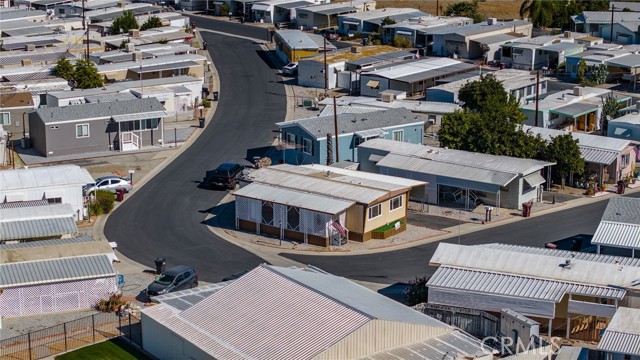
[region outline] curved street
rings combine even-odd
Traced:
[[[153,266],[153,259],[159,256],[167,257],[168,265],[189,264],[195,267],[205,281],[218,281],[225,276],[254,267],[265,260],[216,236],[202,223],[208,213],[224,196],[227,192],[198,189],[198,182],[206,171],[225,161],[244,162],[249,149],[267,146],[273,141],[274,123],[285,118],[286,100],[285,91],[276,70],[269,67],[259,45],[249,40],[202,31],[201,35],[207,42],[221,81],[220,102],[212,122],[190,147],[117,209],[109,218],[104,233],[110,241],[116,241],[121,252],[128,257],[147,266]],[[541,247],[546,243],[579,234],[593,234],[608,201],[604,200],[460,236],[454,233],[446,241],[470,245],[497,242]],[[298,254],[279,254],[300,263],[315,265],[331,273],[353,279],[388,284],[407,281],[433,271],[428,266],[429,259],[437,246],[437,242],[409,248],[367,255],[344,256],[338,255],[318,256]],[[267,35],[264,28],[196,17],[195,20],[199,28],[265,40]],[[630,195],[638,198],[640,193]]]
[[[210,209],[222,199],[227,192],[201,189],[197,186],[206,170],[215,168],[219,163],[228,161],[244,163],[247,149],[268,146],[273,140],[273,124],[285,118],[286,100],[285,90],[276,72],[257,55],[261,47],[251,41],[206,32],[202,34],[219,74],[221,87],[219,106],[211,122],[197,140],[178,157],[144,186],[138,190],[108,218],[104,232],[109,241],[117,241],[119,251],[133,260],[152,267],[154,258],[161,256],[167,258],[168,265],[189,264],[196,268],[204,281],[219,281],[222,277],[257,265],[264,261],[251,253],[213,235],[202,222]],[[195,18],[199,27],[257,38],[266,38],[266,30],[238,24]]]

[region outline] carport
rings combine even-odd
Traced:
[[[604,61],[609,68],[610,73],[618,73],[623,71],[622,76],[623,80],[630,80],[633,84],[633,91],[636,92],[636,86],[638,74],[638,70],[640,67],[640,55],[636,54],[628,54],[630,55],[623,56],[609,60]]]

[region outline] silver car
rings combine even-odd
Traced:
[[[282,68],[282,73],[286,75],[296,75],[298,71],[298,63],[289,63]]]
[[[118,176],[112,175],[114,176],[106,176],[97,178],[93,184],[87,184],[83,189],[85,194],[88,194],[97,190],[104,190],[114,192],[115,194],[116,190],[121,188],[128,192],[133,188],[130,178],[123,178]]]

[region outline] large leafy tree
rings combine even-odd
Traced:
[[[74,70],[74,80],[76,88],[84,89],[101,87],[104,85],[102,76],[98,72],[96,65],[92,61],[84,59],[81,59],[76,62]]]
[[[456,149],[496,155],[501,155],[525,158],[540,157],[543,152],[544,143],[541,139],[520,131],[521,126],[527,117],[520,111],[518,101],[506,92],[502,84],[493,77],[486,76],[478,80],[464,85],[459,92],[459,99],[464,102],[462,110],[443,116],[442,125],[438,134],[441,146]]]
[[[53,69],[54,75],[64,79],[72,83],[74,79],[74,68],[72,63],[65,57],[60,57],[56,63]]]
[[[546,148],[546,160],[556,162],[556,170],[559,174],[561,178],[561,187],[564,188],[566,178],[570,173],[581,174],[584,172],[585,166],[578,144],[578,140],[573,138],[571,134],[555,136]]]
[[[606,135],[608,127],[608,118],[613,119],[619,117],[619,112],[622,108],[621,103],[613,96],[613,92],[606,97],[607,98],[602,99],[602,110],[600,119],[601,127],[603,134]]]
[[[475,24],[476,23],[484,21],[485,17],[479,13],[479,7],[478,0],[472,0],[468,1],[463,1],[454,3],[450,3],[444,11],[444,15],[449,16],[460,16],[472,18]]]
[[[525,0],[521,5],[519,15],[523,17],[527,14],[530,19],[534,27],[539,28],[543,28],[551,26],[553,24],[554,14],[554,7],[553,1],[539,0]]]
[[[570,16],[582,13],[584,11],[605,11],[609,10],[609,0],[524,0],[521,5],[520,12],[520,16],[528,16],[531,20],[535,27],[550,27],[568,29],[570,25]]]
[[[585,60],[581,59],[578,64],[577,73],[577,78],[578,82],[582,84],[583,83],[587,81],[588,69],[588,65],[587,65]]]
[[[140,30],[147,30],[149,29],[162,27],[162,23],[161,19],[157,16],[151,16],[141,25]]]
[[[133,11],[128,10],[123,12],[121,16],[115,18],[110,28],[110,32],[114,35],[122,33],[128,33],[130,30],[139,28],[139,25],[134,15]]]

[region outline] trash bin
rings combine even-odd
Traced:
[[[27,149],[31,147],[30,137],[26,136],[21,139],[21,146],[23,149]]]
[[[213,99],[214,101],[218,101],[219,97],[219,93],[218,91],[214,91],[213,94]]]
[[[205,126],[205,118],[203,117],[199,117],[199,126],[200,128],[204,128]]]
[[[527,203],[522,203],[523,213],[523,217],[530,217],[532,204],[531,202],[525,202]]]
[[[243,17],[240,18],[240,23],[244,24],[245,22],[245,18]]]
[[[621,180],[617,182],[617,194],[624,194],[625,192],[625,181]]]
[[[124,200],[125,193],[125,189],[123,188],[120,188],[116,189],[116,201],[121,202]]]
[[[202,46],[202,50],[205,50],[206,52],[207,48],[207,42],[205,41],[203,41]]]
[[[156,268],[156,274],[158,274],[158,275],[164,272],[165,271],[166,259],[162,257],[159,257],[154,260],[154,261]]]

